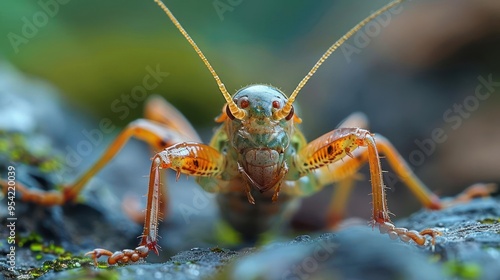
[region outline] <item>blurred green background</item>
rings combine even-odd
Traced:
[[[454,130],[443,118],[443,113],[473,94],[478,82],[477,77],[492,75],[494,81],[500,82],[500,5],[496,0],[464,1],[408,1],[390,20],[363,43],[361,38],[347,42],[357,50],[351,55],[338,51],[322,67],[302,91],[298,98],[304,122],[303,127],[308,139],[313,139],[332,129],[351,112],[362,111],[369,116],[372,131],[381,133],[391,140],[406,159],[417,148],[414,140],[430,138],[434,128],[443,128],[449,137],[446,143],[436,145],[436,151],[425,158],[425,164],[411,167],[433,189],[450,195],[450,187],[462,187],[477,181],[500,181],[500,137],[499,88]],[[182,112],[202,133],[207,141],[215,118],[219,113],[224,102],[212,77],[193,50],[153,1],[96,1],[19,1],[3,1],[0,5],[0,59],[12,64],[26,74],[45,80],[54,85],[71,105],[96,119],[109,118],[114,124],[123,125],[142,116],[142,100],[124,117],[112,109],[112,103],[131,93],[133,88],[142,85],[148,66],[170,74],[159,86],[148,92],[161,94]],[[348,30],[371,12],[385,5],[388,1],[341,0],[295,1],[286,0],[228,1],[175,1],[166,3],[203,51],[231,93],[251,83],[271,84],[289,94],[326,49]],[[367,187],[358,192],[367,203]]]
[[[69,1],[65,5],[60,4],[56,14],[49,18],[47,24],[40,26],[33,37],[14,47],[10,39],[1,41],[1,55],[26,73],[47,80],[56,86],[71,101],[99,117],[107,116],[121,125],[141,116],[141,110],[137,109],[125,120],[121,120],[110,109],[110,104],[123,94],[130,94],[133,87],[142,84],[146,66],[158,67],[171,75],[152,92],[162,94],[197,125],[209,125],[220,110],[223,100],[211,76],[193,50],[153,1]],[[360,17],[341,16],[331,30],[310,39],[310,32],[318,32],[315,27],[331,5],[328,1],[319,1],[313,4],[299,1],[241,1],[229,10],[217,10],[214,5],[215,1],[169,1],[168,5],[204,52],[231,92],[251,83],[269,83],[290,91],[311,66],[323,50],[347,28],[358,21]],[[44,10],[38,1],[11,1],[3,4],[1,32],[4,40],[10,32],[22,36],[25,17],[32,23],[37,23],[37,13]],[[379,1],[358,12],[365,14],[385,2]],[[311,56],[309,62],[305,65],[296,57]],[[55,0],[40,3],[59,3]],[[338,3],[339,10],[345,10]]]

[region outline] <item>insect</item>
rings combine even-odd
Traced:
[[[146,118],[134,121],[118,136],[97,162],[74,183],[64,188],[62,192],[37,192],[18,186],[23,200],[46,205],[62,204],[74,200],[91,177],[110,161],[131,137],[141,139],[160,152],[153,156],[150,170],[144,228],[138,248],[113,252],[103,249],[96,249],[88,253],[95,261],[102,256],[107,256],[109,264],[133,262],[146,258],[150,250],[158,254],[158,226],[162,205],[166,204],[168,195],[162,186],[160,173],[164,169],[171,169],[177,172],[177,178],[182,174],[194,176],[201,187],[208,192],[216,193],[222,216],[229,224],[249,239],[269,229],[276,220],[276,216],[285,211],[293,200],[313,194],[327,185],[344,180],[349,180],[365,163],[369,164],[373,206],[371,224],[382,232],[405,241],[412,240],[420,245],[428,244],[428,235],[433,239],[439,232],[430,228],[419,232],[395,227],[390,218],[386,200],[379,154],[384,155],[395,172],[427,209],[440,209],[445,205],[414,174],[389,141],[364,129],[365,125],[356,114],[351,116],[337,128],[308,143],[297,125],[302,121],[294,111],[294,102],[299,92],[325,60],[345,41],[370,21],[402,1],[394,1],[369,16],[355,26],[327,50],[289,96],[272,86],[255,84],[242,88],[231,96],[221,80],[202,52],[170,11],[161,0],[155,0],[196,52],[213,76],[225,100],[221,115],[216,120],[220,125],[209,144],[202,144],[199,136],[182,114],[164,100],[151,98],[146,107]],[[344,202],[351,188],[347,187],[338,190],[338,197],[333,199],[328,215],[328,224],[331,228],[341,219]],[[465,193],[465,199],[481,194],[482,189],[472,189]]]

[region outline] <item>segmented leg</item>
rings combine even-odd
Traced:
[[[357,170],[344,170],[336,167],[332,168],[328,165],[321,168],[316,171],[316,176],[320,179],[327,174],[327,176],[333,176],[333,180],[326,182],[319,181],[319,186],[324,186],[338,181],[337,185],[334,189],[331,202],[330,201],[327,217],[327,228],[335,228],[338,223],[344,219],[344,213],[348,200],[348,198],[352,191],[356,179],[362,176],[356,175]],[[356,112],[351,114],[339,124],[337,128],[344,128],[355,127],[364,129],[368,129],[368,119],[366,115],[360,112]],[[344,163],[345,159],[336,163],[340,164]],[[344,175],[341,177],[338,175]]]
[[[196,176],[203,176],[218,177],[222,171],[225,164],[224,156],[213,148],[207,145],[189,142],[190,143],[180,143],[173,145],[158,153],[153,158],[150,172],[144,228],[139,246],[134,250],[127,249],[113,253],[107,250],[101,249],[96,249],[88,253],[95,261],[101,256],[108,256],[108,263],[112,265],[118,263],[134,262],[147,256],[150,250],[158,254],[158,217],[160,209],[160,173],[161,169],[170,168],[177,172],[177,179],[181,173]]]
[[[62,193],[58,191],[53,191],[33,190],[25,186],[21,182],[16,182],[16,192],[20,194],[22,201],[31,202],[43,206],[63,205],[66,201]],[[0,179],[0,185],[2,188],[4,195],[6,195],[9,187],[8,182]]]
[[[376,134],[375,136],[377,147],[379,154],[387,159],[392,169],[400,179],[414,194],[424,207],[431,209],[438,209],[460,203],[466,202],[476,197],[483,197],[488,196],[498,188],[495,184],[474,184],[465,190],[453,200],[449,201],[442,201],[427,188],[412,171],[406,162],[389,141],[383,136]],[[318,169],[315,173],[319,182],[318,186],[323,186],[338,182],[334,192],[328,213],[328,226],[332,228],[343,219],[344,210],[347,203],[347,199],[352,189],[359,168],[367,162],[368,154],[367,150],[356,150],[353,158],[346,158],[333,164]],[[339,127],[357,127],[365,129],[368,127],[368,119],[363,113],[353,113],[340,124]]]
[[[387,139],[380,135],[375,135],[377,149],[380,155],[384,156],[387,160],[392,169],[401,180],[425,207],[431,209],[438,209],[442,208],[442,204],[439,198],[429,190],[411,170],[404,160]],[[338,162],[331,166],[320,168],[316,173],[320,185],[327,185],[340,180],[345,180],[355,174],[368,160],[370,156],[368,150],[357,150],[353,155],[353,157],[345,158],[342,162]],[[332,216],[340,216],[337,214],[332,213]]]
[[[370,175],[372,187],[372,200],[373,206],[372,221],[372,225],[380,228],[381,232],[385,232],[392,236],[397,236],[406,241],[413,240],[418,244],[422,245],[426,243],[425,235],[431,235],[434,243],[434,238],[439,232],[429,229],[420,232],[420,233],[401,228],[396,228],[392,223],[390,219],[386,201],[385,188],[383,184],[382,173],[377,145],[374,136],[366,130],[357,128],[339,128],[316,139],[300,150],[296,156],[294,162],[294,171],[303,176],[308,173],[333,163],[341,159],[349,157],[356,158],[353,154],[354,150],[359,147],[367,147],[366,151],[360,153],[366,156],[370,169]],[[335,168],[332,172],[341,178],[342,172],[347,176],[353,175],[358,168],[344,164],[342,168]],[[424,198],[429,205],[433,205],[434,201],[427,189],[417,189],[413,191],[418,193],[420,199]],[[399,174],[409,175],[411,174],[404,174],[405,169],[399,168],[395,171]],[[320,186],[327,182],[321,182],[321,175],[320,176]],[[317,173],[322,174],[321,170]]]
[[[392,169],[400,179],[426,208],[435,210],[450,206],[459,203],[463,203],[471,200],[472,198],[489,196],[496,189],[496,185],[492,184],[475,184],[468,188],[453,200],[442,202],[439,197],[432,193],[411,170],[405,161],[388,140],[384,137],[378,134],[375,136],[377,148],[380,155],[385,157]],[[367,162],[369,155],[366,150],[357,150],[353,158],[346,158],[342,161],[337,163],[333,166],[327,167],[323,167],[316,172],[317,177],[319,181],[319,185],[327,185],[342,180],[347,180],[357,172],[361,166]],[[342,202],[343,198],[337,198],[333,197],[332,203],[341,204],[338,206],[332,206],[329,215],[329,223],[331,227],[342,218],[343,208],[346,202]],[[344,197],[347,197],[349,190],[336,190]],[[346,185],[337,186],[337,189],[346,188]]]
[[[162,98],[158,96],[152,96],[146,101],[145,111],[146,119],[139,119],[131,123],[123,130],[95,164],[85,172],[72,184],[65,186],[62,192],[33,190],[21,186],[18,190],[21,195],[23,201],[30,202],[46,206],[60,205],[75,200],[78,195],[88,181],[100,171],[121,149],[132,136],[147,143],[155,150],[160,150],[175,143],[190,141],[202,142],[189,122],[175,108]]]
[[[90,256],[94,261],[95,266],[99,265],[96,260],[102,256],[108,256],[108,264],[113,265],[119,263],[135,262],[148,256],[149,249],[145,246],[138,246],[135,250],[125,249],[121,251],[114,252],[114,253],[108,250],[104,249],[97,248],[92,251],[85,254],[86,256]]]
[[[17,183],[17,190],[21,195],[21,200],[47,206],[60,205],[74,200],[89,180],[97,173],[117,154],[130,138],[134,137],[147,143],[155,150],[161,150],[176,143],[188,141],[201,141],[196,132],[185,118],[172,106],[162,98],[153,95],[146,103],[145,115],[149,119],[139,119],[129,124],[118,136],[93,166],[85,172],[72,184],[65,187],[62,192],[32,190]],[[108,256],[108,263],[113,264],[120,262],[136,261],[147,256],[151,250],[158,254],[157,235],[157,226],[160,213],[160,205],[166,205],[167,194],[161,186],[161,175],[158,168],[151,168],[148,196],[148,206],[145,217],[127,208],[126,212],[133,215],[134,220],[145,219],[145,227],[139,246],[134,250],[127,249],[113,253],[104,249],[96,249],[87,253],[97,264],[97,259],[101,256]],[[0,184],[6,193],[7,188],[1,180]]]
[[[83,188],[93,176],[94,176],[117,154],[126,143],[130,137],[134,137],[144,141],[156,149],[161,149],[174,143],[187,140],[175,131],[168,129],[157,123],[143,119],[139,119],[129,124],[118,136],[96,163],[85,172],[72,184],[65,186],[61,192],[33,190],[28,188],[19,188],[19,192],[21,196],[22,201],[35,203],[46,206],[61,205],[70,201],[74,201]]]

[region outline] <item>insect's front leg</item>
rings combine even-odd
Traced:
[[[177,178],[183,173],[188,175],[210,177],[218,177],[224,169],[225,163],[224,156],[215,149],[207,145],[191,142],[183,142],[171,146],[156,154],[152,159],[152,163],[150,171],[144,227],[139,246],[133,250],[127,249],[113,253],[104,249],[96,249],[86,254],[91,256],[96,261],[101,256],[108,256],[108,263],[112,265],[118,263],[134,262],[147,256],[150,250],[158,254],[158,226],[160,210],[160,198],[161,194],[160,173],[162,169],[170,168],[177,172]]]
[[[353,151],[359,147],[367,147],[366,154],[370,169],[370,176],[372,188],[372,202],[373,206],[372,221],[373,226],[378,225],[381,232],[387,233],[394,238],[398,237],[405,241],[414,240],[417,244],[422,245],[426,244],[425,234],[434,237],[440,233],[434,230],[428,229],[420,232],[410,231],[404,228],[396,228],[391,222],[387,205],[385,190],[382,177],[382,173],[378,151],[374,136],[369,131],[358,128],[339,128],[318,138],[307,145],[299,151],[295,157],[293,171],[302,176],[322,167],[333,163],[347,156],[354,158]]]

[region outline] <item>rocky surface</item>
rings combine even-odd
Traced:
[[[202,278],[215,279],[493,279],[498,279],[500,272],[500,200],[496,198],[476,199],[468,204],[459,205],[440,211],[421,210],[407,219],[399,221],[397,225],[417,229],[432,227],[442,230],[443,236],[437,238],[434,251],[430,246],[423,247],[391,239],[387,236],[371,230],[368,226],[354,226],[335,233],[326,233],[315,237],[301,236],[286,242],[274,242],[260,248],[242,249],[237,251],[217,248],[195,248],[177,253],[165,262],[155,263],[144,263],[106,268],[93,268],[90,262],[82,260],[80,267],[59,271],[49,270],[40,279],[74,279],[74,277],[119,277],[115,279],[135,279],[142,277],[149,279],[198,279]],[[5,271],[6,266],[2,258],[4,276],[9,277],[29,274],[26,269],[18,274],[10,274]],[[32,261],[29,266],[41,266],[41,261]]]

